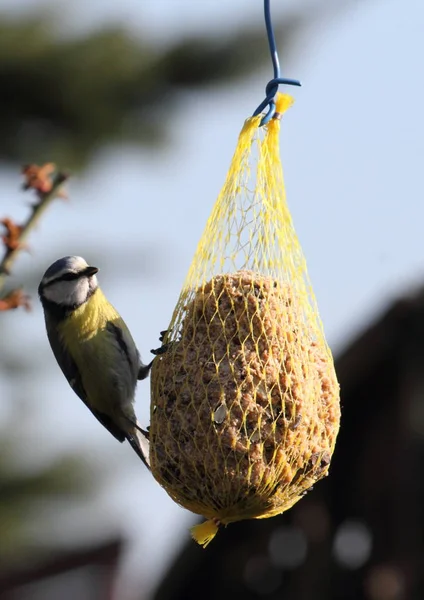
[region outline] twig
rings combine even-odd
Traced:
[[[10,219],[4,219],[2,222],[6,229],[8,234],[3,237],[3,241],[6,248],[5,254],[0,264],[0,292],[3,290],[7,276],[11,273],[11,269],[21,250],[26,247],[25,242],[31,232],[46,209],[54,199],[63,194],[62,187],[63,183],[68,179],[68,175],[60,171],[51,177],[51,172],[56,168],[50,164],[43,167],[37,167],[33,165],[24,168],[24,174],[27,178],[23,189],[35,189],[39,200],[31,206],[32,210],[27,220],[20,226],[15,225]],[[17,306],[10,306],[11,309]]]

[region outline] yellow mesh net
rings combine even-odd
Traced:
[[[339,390],[331,354],[326,342],[302,253],[286,202],[279,152],[280,119],[272,119],[266,127],[260,127],[261,115],[245,121],[226,180],[205,228],[171,320],[167,336],[168,351],[155,361],[152,372],[151,439],[151,466],[154,477],[178,504],[210,520],[192,529],[193,538],[204,546],[215,536],[219,525],[244,519],[272,517],[288,509],[318,480],[327,474],[339,426]],[[292,103],[291,96],[278,94],[276,111],[281,115]]]

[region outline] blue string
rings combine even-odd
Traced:
[[[260,105],[259,105],[252,116],[256,116],[264,111],[264,109],[269,105],[269,109],[260,122],[260,126],[262,126],[269,122],[272,117],[274,116],[276,108],[275,99],[280,84],[292,85],[297,86],[301,86],[300,81],[283,77],[281,75],[279,60],[271,18],[270,4],[270,0],[264,0],[264,12],[266,27],[274,74],[274,78],[270,81],[268,83],[266,87],[266,97]]]

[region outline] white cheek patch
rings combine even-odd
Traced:
[[[97,289],[98,285],[98,283],[96,275],[93,275],[89,277],[89,289],[91,293],[95,291]]]
[[[48,286],[44,290],[43,294],[46,299],[56,304],[65,306],[80,305],[86,301],[89,290],[89,283],[86,277],[81,277],[80,279],[69,281],[59,281]]]

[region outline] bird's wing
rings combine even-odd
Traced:
[[[47,334],[54,355],[61,369],[73,390],[85,404],[102,425],[118,440],[122,443],[126,438],[126,434],[114,423],[110,417],[92,408],[87,401],[87,396],[83,386],[81,377],[76,364],[71,355],[57,336],[53,336],[49,334],[49,328],[47,328]]]
[[[124,323],[121,320],[118,327],[112,320],[107,323],[106,329],[113,335],[121,350],[126,357],[132,372],[136,373],[137,379],[140,380],[144,380],[149,375],[153,362],[152,360],[147,366],[142,361],[139,353],[136,348],[135,343],[128,329]]]
[[[127,327],[123,321],[121,319],[113,321],[111,320],[107,321],[106,329],[112,336],[115,342],[119,347],[121,351],[126,358],[130,371],[134,377],[134,385],[136,382],[136,377],[138,370],[140,358],[139,354],[134,341]]]
[[[136,378],[143,379],[147,376],[151,368],[151,364],[146,366],[142,363],[140,356],[130,332],[123,321],[119,319],[119,325],[112,321],[108,321],[106,328],[110,334],[114,337],[115,341],[119,346],[128,363],[130,370]],[[125,435],[130,444],[144,464],[150,469],[149,446],[149,440],[147,432],[141,429],[137,422],[127,419],[132,426],[131,431],[127,431]],[[144,369],[144,375],[140,378],[140,374]]]

